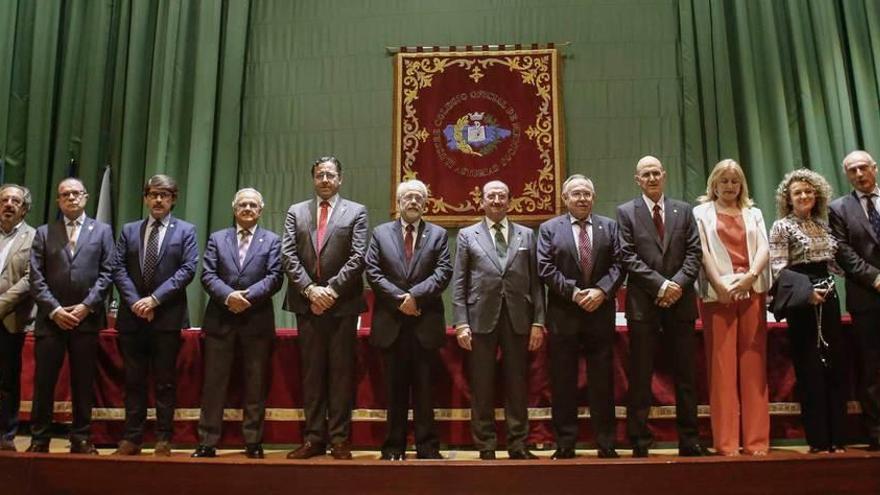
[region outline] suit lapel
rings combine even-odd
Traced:
[[[228,229],[225,239],[227,246],[226,252],[231,253],[235,265],[241,272],[242,266],[239,260],[238,251],[237,226]]]
[[[159,254],[157,262],[157,267],[161,261],[165,254],[168,246],[174,238],[176,234],[176,219],[169,215],[168,218],[168,224],[166,227],[165,235],[160,246],[159,250]]]
[[[662,250],[663,248],[663,244],[660,240],[659,235],[653,222],[653,216],[643,198],[640,196],[634,201],[635,210],[635,214],[638,220],[642,225],[646,232],[650,232],[658,247]]]
[[[669,233],[674,232],[680,220],[680,215],[677,209],[672,207],[669,200],[664,195],[664,203],[663,207],[664,211],[664,235],[662,249],[664,253],[668,248],[672,235]]]
[[[337,224],[339,224],[344,217],[346,213],[348,205],[344,199],[339,198],[336,204],[331,211],[325,231],[323,240],[323,244],[321,247],[321,252],[327,244],[327,239],[329,239],[335,229]]]
[[[477,242],[489,257],[500,272],[503,272],[493,241],[490,237],[491,233],[490,233],[485,220],[481,220],[478,227],[474,232],[474,237],[476,238]]]
[[[146,239],[146,231],[148,223],[148,219],[144,219],[141,223],[139,230],[139,238],[137,239],[138,253],[139,265],[143,271],[143,267],[145,252],[145,248],[144,243]]]
[[[416,234],[412,258],[406,270],[406,275],[408,279],[410,277],[415,266],[417,266],[419,259],[423,251],[424,244],[429,232],[426,222],[422,220],[418,231]]]
[[[240,265],[241,272],[245,269],[255,255],[258,254],[263,247],[266,230],[258,228],[251,237],[251,242],[245,255],[244,262]],[[238,252],[236,248],[235,254],[235,258],[238,259]]]
[[[9,265],[9,261],[13,253],[15,253],[21,246],[27,236],[27,231],[26,226],[23,222],[18,231],[10,242],[6,257],[3,265],[0,269],[0,273],[4,273]]]
[[[505,267],[505,271],[509,265],[510,266],[518,252],[519,249],[522,243],[522,233],[520,229],[516,228],[512,222],[508,222],[508,248]]]
[[[569,215],[565,215],[559,219],[559,222],[557,227],[559,231],[558,234],[562,243],[561,248],[567,251],[574,260],[579,260],[579,255],[573,233]]]
[[[77,237],[73,255],[71,256],[71,260],[75,259],[81,250],[81,247],[85,245],[89,242],[94,226],[94,220],[90,218],[85,217],[79,233]]]
[[[868,219],[864,209],[862,208],[861,201],[858,196],[857,192],[853,191],[851,195],[847,199],[845,203],[846,209],[846,216],[849,218],[855,218],[857,223],[868,233],[875,243],[880,244],[880,239],[878,239],[875,232]]]
[[[306,204],[306,210],[303,217],[308,227],[312,246],[315,253],[318,253],[317,238],[317,218],[313,213],[317,205],[315,200],[313,199]]]

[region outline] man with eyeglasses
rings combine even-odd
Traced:
[[[262,437],[266,395],[268,391],[269,362],[275,335],[273,296],[283,284],[280,256],[281,241],[278,235],[257,225],[265,204],[262,195],[255,189],[245,188],[236,192],[232,205],[236,226],[217,231],[209,237],[203,258],[202,284],[210,298],[204,316],[202,327],[204,334],[205,373],[202,391],[201,413],[198,427],[199,445],[191,457],[215,457],[222,430],[224,404],[236,348],[240,349],[243,383],[242,406],[243,413],[242,432],[246,445],[245,454],[248,458],[263,458]]]
[[[362,295],[364,263],[368,242],[368,220],[366,208],[362,205],[340,197],[338,191],[343,179],[341,162],[335,157],[328,156],[317,159],[310,170],[316,198],[294,204],[287,210],[282,243],[282,264],[289,282],[284,306],[284,310],[295,312],[301,353],[305,423],[302,445],[286,457],[293,459],[305,459],[324,454],[329,440],[331,457],[338,460],[351,459],[350,431],[354,392],[354,379],[356,328],[359,314],[367,309]]]
[[[578,437],[579,357],[586,356],[590,414],[596,439],[598,458],[617,458],[618,454],[615,449],[616,426],[614,412],[613,351],[615,331],[615,295],[625,277],[619,262],[620,253],[617,224],[613,219],[592,213],[596,196],[593,182],[582,174],[574,174],[562,184],[562,197],[568,212],[545,222],[540,226],[537,253],[538,272],[548,288],[547,321],[549,332],[549,364],[552,392],[552,416],[557,448],[551,459],[568,459],[576,457],[575,448]]]
[[[148,377],[151,371],[155,389],[156,423],[156,440],[154,456],[170,456],[176,391],[176,361],[181,342],[180,330],[188,326],[186,287],[194,278],[199,255],[195,226],[171,215],[178,193],[178,185],[172,177],[160,174],[149,178],[143,187],[144,203],[149,212],[147,219],[125,224],[117,242],[113,278],[121,297],[117,325],[125,372],[125,402],[126,418],[123,436],[115,455],[135,455],[140,454],[146,420]]]
[[[25,327],[33,322],[34,301],[30,293],[29,273],[29,258],[35,230],[23,220],[31,205],[31,194],[27,188],[14,184],[0,185],[0,326],[0,392],[0,450],[15,451],[14,439],[17,432],[20,401],[20,376],[22,363],[21,356],[25,334]]]
[[[62,214],[60,219],[37,229],[32,246],[29,272],[31,291],[38,307],[35,323],[35,367],[33,404],[31,416],[31,442],[28,452],[44,453],[49,451],[56,382],[66,353],[69,359],[70,380],[73,408],[73,420],[70,430],[70,453],[96,455],[97,451],[90,440],[90,428],[99,331],[105,324],[105,299],[110,287],[114,249],[111,227],[86,216],[85,211],[88,195],[84,184],[77,177],[61,180],[58,186],[57,202]]]
[[[446,230],[422,219],[428,197],[427,187],[419,179],[399,183],[396,193],[399,219],[379,225],[374,230],[366,258],[366,275],[375,295],[370,342],[382,350],[387,394],[387,431],[381,454],[381,460],[405,460],[408,414],[411,394],[414,414],[416,456],[420,459],[442,459],[434,419],[432,385],[432,375],[438,364],[438,349],[446,343],[446,329],[442,293],[449,283],[452,273]]]

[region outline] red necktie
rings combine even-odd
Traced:
[[[411,224],[407,224],[405,228],[404,245],[405,260],[407,265],[409,265],[412,259],[413,253],[413,236],[414,226]]]
[[[591,240],[588,229],[588,224],[586,220],[582,220],[578,222],[581,228],[578,242],[579,254],[579,264],[585,282],[589,282],[589,279],[592,266],[592,251]]]
[[[653,222],[655,226],[661,242],[664,240],[664,224],[663,219],[661,215],[661,209],[659,204],[655,204],[653,208]]]
[[[318,278],[320,279],[320,254],[323,244],[326,228],[328,221],[330,203],[325,200],[320,202],[320,211],[317,232],[317,263],[316,270]]]

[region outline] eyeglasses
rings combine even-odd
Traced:
[[[174,195],[166,191],[151,191],[147,193],[146,192],[145,197],[151,200],[162,199],[162,200],[170,198]]]
[[[320,180],[333,180],[337,178],[338,174],[337,173],[324,171],[325,172],[317,172],[314,174],[314,178]]]
[[[260,204],[255,202],[247,201],[243,201],[236,204],[234,208],[241,210],[248,209],[257,210],[261,208]]]
[[[73,190],[71,191],[65,191],[58,194],[58,198],[63,198],[80,199],[88,194],[84,191]]]

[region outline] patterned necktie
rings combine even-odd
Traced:
[[[866,200],[866,204],[867,208],[868,218],[871,225],[877,238],[880,239],[880,215],[877,211],[874,204],[874,198],[878,195],[873,193],[872,194],[864,196]]]
[[[162,222],[154,221],[151,228],[144,258],[143,277],[145,284],[148,290],[152,291],[153,287],[153,279],[158,262],[159,254],[159,230]]]
[[[240,266],[242,266],[244,261],[250,244],[251,233],[248,229],[244,229],[240,231],[239,252],[239,256]]]
[[[496,252],[500,262],[502,266],[506,265],[507,252],[508,248],[508,244],[504,237],[502,231],[503,227],[501,223],[497,223],[492,227],[495,231],[494,237],[495,241]]]
[[[409,265],[412,259],[413,253],[413,236],[414,226],[411,224],[407,224],[405,228],[406,232],[404,238],[404,251],[406,264]]]
[[[582,220],[577,223],[580,225],[580,231],[578,243],[579,259],[580,268],[585,282],[589,282],[589,280],[592,268],[592,247],[591,238],[589,233],[587,220]]]
[[[661,209],[659,204],[655,204],[653,208],[653,222],[655,226],[661,242],[664,240],[664,224],[663,219],[661,215]]]
[[[328,220],[330,203],[324,199],[320,204],[320,209],[319,220],[317,230],[317,242],[316,265],[316,274],[320,280],[321,274],[320,253],[322,248]]]
[[[70,254],[73,255],[75,251],[78,234],[78,228],[77,230],[78,223],[76,220],[72,220],[67,223],[68,229],[68,233],[69,241],[68,246]]]

